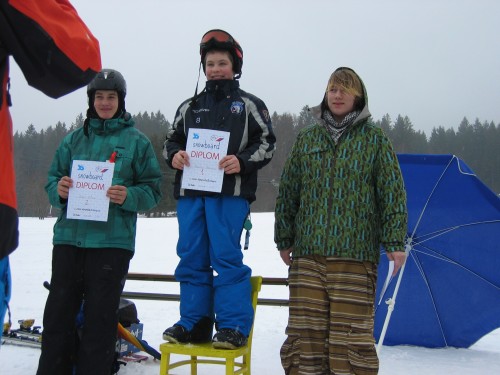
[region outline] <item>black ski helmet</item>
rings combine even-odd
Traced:
[[[243,51],[240,45],[230,34],[223,30],[219,29],[212,29],[205,33],[202,38],[200,44],[200,50],[201,62],[203,66],[203,70],[205,73],[205,60],[207,52],[211,50],[216,49],[227,51],[231,54],[233,61],[233,69],[235,74],[235,78],[240,78],[242,73],[243,57]]]
[[[95,93],[96,90],[112,90],[117,91],[124,99],[126,95],[126,82],[122,74],[116,70],[110,69],[103,69],[98,73],[92,81],[88,84],[87,89],[87,95],[90,97],[91,94]]]
[[[121,73],[112,69],[102,69],[87,86],[88,105],[87,114],[83,127],[84,133],[88,138],[89,134],[89,118],[99,118],[94,106],[95,94],[97,90],[110,90],[117,91],[118,95],[118,108],[116,113],[113,118],[117,118],[127,114],[125,106],[126,86],[126,81]]]

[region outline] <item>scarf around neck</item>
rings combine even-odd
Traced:
[[[326,124],[326,128],[336,144],[341,136],[345,131],[354,121],[359,115],[362,111],[354,111],[346,115],[341,122],[336,121],[333,116],[331,112],[327,109],[325,109],[322,114],[322,116]]]

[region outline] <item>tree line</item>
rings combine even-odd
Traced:
[[[495,192],[500,192],[500,153],[498,152],[500,144],[500,124],[477,119],[472,123],[465,117],[458,126],[457,130],[440,127],[434,128],[428,137],[423,131],[415,130],[408,116],[398,115],[394,122],[387,113],[382,119],[375,121],[376,125],[382,128],[392,142],[397,153],[446,154],[453,154],[464,160],[482,181]],[[20,216],[36,217],[55,216],[44,189],[47,179],[47,173],[58,145],[67,134],[83,125],[84,118],[81,113],[70,126],[60,122],[38,132],[33,124],[24,132],[16,132],[14,136],[16,178],[17,178],[18,212]],[[298,115],[287,113],[279,114],[275,112],[272,116],[273,127],[277,138],[276,151],[273,160],[259,172],[259,183],[257,193],[257,201],[252,204],[252,212],[269,212],[274,210],[274,204],[278,189],[281,172],[289,152],[299,131],[314,122],[306,106]],[[166,164],[162,155],[162,148],[166,134],[171,125],[159,110],[155,113],[143,112],[133,116],[137,128],[148,136],[153,145],[163,173],[163,182],[162,186],[163,198],[158,206],[149,212],[142,213],[148,216],[163,216],[175,211],[175,201],[172,196],[174,173]]]

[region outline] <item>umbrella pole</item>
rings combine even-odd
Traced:
[[[405,261],[399,272],[397,282],[393,294],[392,298],[387,299],[385,302],[388,306],[388,309],[384,323],[379,339],[376,349],[378,355],[380,354],[385,336],[391,316],[396,302],[396,298],[405,268],[407,262]],[[406,260],[408,257],[409,251],[411,250],[411,246],[407,244],[405,246]]]

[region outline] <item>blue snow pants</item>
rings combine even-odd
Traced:
[[[10,257],[6,256],[0,260],[0,317],[2,325],[3,326],[5,314],[7,310],[7,306],[10,299],[11,293],[11,279],[9,262],[9,258]]]
[[[203,317],[215,318],[216,329],[227,328],[235,329],[248,336],[252,325],[254,312],[251,302],[251,269],[244,264],[240,241],[244,223],[249,211],[249,201],[239,197],[217,196],[219,197],[180,197],[177,204],[177,214],[179,226],[179,238],[176,250],[180,260],[175,272],[175,277],[180,283],[180,319],[178,323],[189,330]]]

